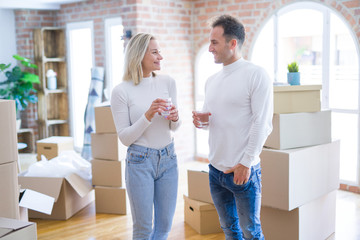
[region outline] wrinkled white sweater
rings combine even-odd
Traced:
[[[211,113],[209,125],[209,161],[215,168],[221,171],[227,170],[240,163],[245,166],[249,167],[255,165],[261,161],[259,157],[263,146],[268,136],[272,130],[273,104],[273,89],[272,82],[265,71],[261,68],[243,59],[240,59],[230,65],[224,66],[222,70],[209,78],[206,83],[204,109]]]
[[[138,85],[134,85],[132,81],[125,81],[115,87],[112,92],[111,101],[111,108],[118,136],[120,140],[124,145],[129,146],[133,144],[156,149],[159,149],[164,147],[172,142],[172,135],[171,130],[176,130],[180,124],[180,119],[176,122],[165,119],[162,115],[155,114],[154,118],[149,122],[145,116],[145,113],[156,98],[172,98],[172,104],[177,107],[177,99],[176,84],[174,80],[168,76],[162,75],[157,75],[154,77],[143,78]]]

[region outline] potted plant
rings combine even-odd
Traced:
[[[33,84],[38,84],[40,83],[38,75],[25,71],[24,71],[18,66],[13,67],[10,71],[11,64],[0,63],[0,74],[5,74],[5,80],[0,83],[0,99],[8,99],[15,100],[16,110],[16,118],[20,120],[20,112],[27,108],[29,103],[37,103],[38,99],[36,94],[37,92]],[[13,58],[19,61],[23,67],[33,69],[37,69],[37,65],[33,64],[30,59],[22,57],[18,55],[13,55]]]
[[[288,64],[288,68],[287,79],[289,84],[292,85],[300,85],[300,78],[299,67],[296,61],[292,62],[293,63]]]

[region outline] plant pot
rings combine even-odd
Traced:
[[[287,79],[289,84],[292,85],[300,85],[300,72],[288,72],[287,75]]]
[[[21,119],[16,119],[16,130],[18,131],[20,129],[21,125]]]

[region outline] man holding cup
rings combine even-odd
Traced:
[[[208,125],[204,127],[200,120],[203,116],[199,112],[193,111],[193,123],[198,128],[204,128],[209,130],[209,178],[211,194],[220,219],[220,223],[227,239],[264,239],[260,221],[261,195],[261,169],[259,156],[266,139],[272,130],[273,102],[273,90],[271,81],[264,69],[245,60],[241,56],[241,48],[245,38],[245,30],[243,25],[234,17],[227,15],[223,15],[216,18],[211,25],[210,41],[209,50],[214,56],[215,63],[223,63],[223,69],[209,78],[206,83],[205,90],[205,99],[202,114],[209,116]]]

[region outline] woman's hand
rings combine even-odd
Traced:
[[[148,111],[145,112],[145,116],[149,122],[150,121],[152,120],[152,119],[155,115],[157,113],[160,115],[162,111],[166,111],[167,101],[159,98],[154,100],[148,110]]]
[[[174,122],[178,121],[179,117],[178,115],[178,111],[175,105],[171,105],[170,113],[169,116],[168,116],[165,118]]]

